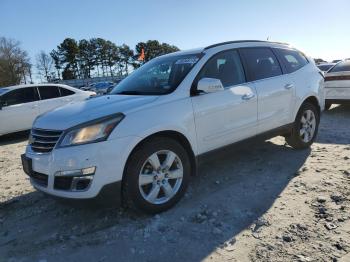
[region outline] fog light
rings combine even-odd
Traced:
[[[74,170],[62,171],[55,172],[55,176],[59,176],[74,177],[89,176],[94,175],[95,171],[96,171],[96,167],[90,167],[86,168]]]
[[[81,177],[74,177],[71,186],[71,190],[74,191],[84,191],[88,189],[90,185],[92,180],[93,180],[93,176],[83,176]]]

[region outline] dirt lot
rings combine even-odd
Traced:
[[[310,150],[296,151],[285,145],[284,139],[279,137],[244,147],[228,149],[213,156],[200,166],[199,176],[192,178],[187,196],[174,208],[157,216],[141,216],[100,201],[64,201],[55,199],[34,190],[21,169],[20,156],[26,145],[26,134],[11,135],[0,138],[0,261],[189,261],[350,261],[350,107],[338,106],[323,114],[317,141]]]

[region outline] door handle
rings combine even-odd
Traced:
[[[295,86],[292,84],[287,84],[283,87],[288,90],[289,89],[293,88]]]
[[[246,93],[248,94],[244,94],[242,97],[242,100],[246,100],[246,101],[251,99],[255,97],[255,94],[253,93]]]
[[[32,105],[31,109],[32,107],[33,109],[38,107],[38,105]]]

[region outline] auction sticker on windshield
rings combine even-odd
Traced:
[[[189,58],[185,58],[177,60],[175,64],[194,64],[200,59],[197,57],[191,57]]]

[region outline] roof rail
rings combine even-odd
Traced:
[[[219,46],[229,44],[239,43],[252,42],[270,43],[272,43],[285,45],[289,45],[290,44],[279,42],[275,42],[260,40],[239,40],[235,41],[231,41],[223,42],[211,45],[208,46],[203,49],[205,50]]]

